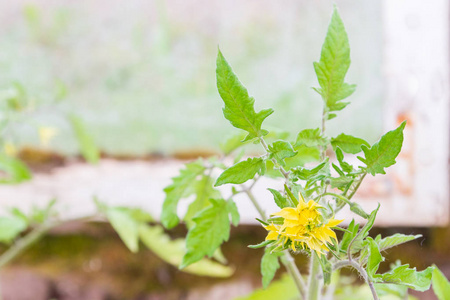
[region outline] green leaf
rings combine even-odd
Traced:
[[[274,281],[265,289],[257,289],[251,294],[247,296],[237,298],[234,300],[266,300],[270,299],[285,300],[293,300],[298,299],[298,291],[296,287],[294,282],[290,276],[285,274],[278,280]]]
[[[281,193],[276,190],[269,188],[268,189],[272,194],[274,198],[274,200],[277,206],[282,209],[286,207],[291,207],[294,205],[289,200],[281,195]]]
[[[375,210],[371,212],[367,219],[367,222],[362,228],[355,238],[354,242],[352,244],[351,249],[351,253],[355,253],[359,251],[363,248],[363,241],[368,235],[368,233],[373,226],[374,223],[376,218],[377,213],[380,207],[379,203],[378,206]],[[365,213],[364,210],[363,213]]]
[[[276,216],[269,218],[266,220],[272,224],[282,225],[284,222],[284,218]]]
[[[161,219],[162,224],[167,228],[173,228],[179,223],[179,219],[177,215],[177,208],[179,200],[192,194],[193,190],[193,185],[196,181],[197,177],[203,173],[205,169],[200,160],[195,162],[189,163],[185,165],[185,169],[180,170],[180,174],[176,177],[172,178],[173,182],[171,185],[167,186],[164,190],[166,197],[164,201],[162,210]]]
[[[339,188],[347,186],[350,183],[355,179],[351,178],[353,177],[342,176],[335,178],[333,177],[329,178],[331,182],[331,187],[334,188]]]
[[[336,147],[335,151],[337,160],[338,160],[340,166],[344,172],[349,173],[353,171],[353,166],[348,163],[344,161],[344,156],[342,150],[338,147]]]
[[[13,216],[4,217],[0,217],[0,242],[5,243],[9,243],[13,241],[18,235],[28,227],[28,224],[26,220],[21,217],[13,215]]]
[[[434,269],[432,273],[432,287],[434,292],[438,298],[440,300],[446,300],[450,299],[450,283],[449,281],[441,271],[435,266],[434,265]]]
[[[155,221],[153,217],[147,212],[139,208],[136,208],[124,207],[120,209],[122,209],[126,210],[133,219],[140,223],[154,222]]]
[[[378,241],[378,246],[379,244],[380,251],[384,251],[388,249],[396,246],[416,239],[422,237],[422,235],[406,235],[398,233],[391,236],[383,238]]]
[[[146,246],[159,257],[170,264],[177,267],[181,264],[185,249],[185,239],[179,239],[171,240],[169,236],[165,234],[162,227],[157,225],[151,226],[142,223],[139,227],[139,235],[144,245]],[[232,275],[233,269],[207,259],[203,259],[183,269],[183,272],[195,274],[200,276],[219,277],[228,277]]]
[[[378,204],[377,208],[373,211],[371,213],[366,223],[361,230],[361,232],[359,235],[360,237],[364,239],[368,234],[368,233],[373,226],[377,215],[377,213],[380,207],[380,204]]]
[[[411,298],[406,298],[408,287],[402,285],[392,284],[388,284],[382,283],[384,284],[376,284],[374,285],[379,296],[389,295],[393,295],[397,297],[397,299],[409,299]]]
[[[314,67],[320,87],[316,90],[322,97],[325,103],[325,107],[327,112],[342,110],[348,103],[340,101],[352,94],[357,86],[351,85],[344,82],[346,74],[350,65],[350,49],[347,34],[345,30],[344,25],[335,7],[324,43],[322,47],[321,56],[319,62],[314,62]],[[336,116],[332,113],[328,118],[328,120]]]
[[[219,246],[225,241],[229,240],[230,223],[229,219],[228,202],[222,199],[210,199],[211,205],[200,212],[192,219],[195,223],[193,227],[188,232],[186,240],[186,245],[187,251],[183,258],[180,269],[182,269],[193,263],[197,262],[205,256],[211,257]]]
[[[296,146],[304,145],[308,147],[325,146],[328,144],[328,139],[322,136],[321,131],[318,127],[317,129],[305,129],[300,132],[297,136],[296,142],[295,145]]]
[[[23,211],[16,207],[12,207],[14,208],[11,208],[10,213],[15,217],[21,218],[22,219],[26,222],[28,223],[28,217]]]
[[[42,224],[47,221],[50,216],[50,215],[55,214],[53,208],[56,203],[56,199],[51,199],[47,204],[47,205],[42,208],[33,205],[31,213],[29,215],[28,219],[32,222]]]
[[[308,147],[304,145],[299,146],[295,146],[294,149],[297,153],[295,156],[285,159],[286,170],[289,170],[294,167],[303,166],[307,163],[320,161],[320,150],[316,147]],[[267,170],[266,175],[274,177],[283,177],[283,176],[278,169],[273,169],[275,164],[270,160],[266,160]]]
[[[405,120],[397,129],[390,131],[381,137],[381,139],[370,148],[364,145],[362,147],[364,154],[364,158],[358,156],[359,160],[366,164],[367,168],[366,167],[367,172],[375,176],[375,174],[385,174],[384,168],[386,168],[396,163],[395,159],[401,151],[403,140],[403,131],[407,122]]]
[[[115,207],[107,209],[106,215],[108,220],[111,224],[122,240],[131,252],[135,253],[138,251],[139,231],[139,223],[134,218],[130,216],[129,212],[120,208]]]
[[[412,289],[423,292],[429,289],[430,287],[434,267],[429,267],[425,270],[418,272],[415,267],[414,269],[409,268],[409,264],[405,264],[407,265],[402,265],[395,268],[389,272],[379,275],[377,274],[375,277],[377,282],[383,282],[388,283],[401,284],[406,286]]]
[[[276,272],[279,268],[280,267],[279,260],[280,253],[271,253],[271,251],[267,248],[266,248],[263,256],[261,261],[261,265],[262,283],[264,288],[268,288],[267,287],[270,283],[274,277]]]
[[[188,228],[192,227],[193,223],[192,219],[198,212],[202,210],[210,204],[209,199],[212,198],[219,198],[221,194],[213,186],[213,181],[214,179],[209,176],[203,175],[200,180],[193,182],[192,185],[194,190],[193,192],[196,196],[195,200],[190,204],[186,213],[184,217],[184,221],[186,222]]]
[[[379,267],[379,265],[384,259],[381,254],[378,245],[371,237],[367,237],[366,242],[367,240],[368,246],[369,254],[366,268],[368,276],[371,278],[375,275]]]
[[[297,153],[297,155],[291,158],[288,158],[285,160],[287,165],[289,168],[298,166],[302,166],[307,163],[318,161],[320,160],[320,151],[318,148],[314,147],[308,147],[304,145],[300,145],[302,146],[295,146],[294,149]]]
[[[368,147],[370,147],[369,143],[362,139],[349,135],[343,133],[334,138],[331,139],[331,145],[335,151],[336,147],[340,147],[344,152],[354,154],[358,153],[362,151],[361,146],[364,145]]]
[[[0,170],[6,173],[4,177],[0,178],[0,183],[4,183],[8,184],[19,183],[31,179],[32,176],[30,171],[26,165],[18,159],[12,158],[2,154],[0,154]]]
[[[325,178],[330,176],[330,165],[328,159],[315,167],[311,169],[306,168],[302,167],[297,168],[294,172],[295,176],[302,180],[315,181],[321,180]]]
[[[98,148],[95,143],[93,138],[89,132],[81,118],[80,118],[72,114],[69,118],[71,124],[76,138],[80,148],[81,153],[84,159],[91,164],[95,164],[99,161],[100,157],[100,152]]]
[[[365,219],[368,219],[370,217],[358,203],[354,202],[350,202],[349,207],[350,205],[350,210],[354,213],[360,216]]]
[[[327,285],[331,283],[332,267],[330,260],[324,255],[323,255],[319,257],[319,260],[322,270],[324,282],[325,285]]]
[[[223,172],[216,181],[215,186],[218,186],[229,183],[236,184],[240,184],[245,182],[253,178],[257,173],[262,171],[265,167],[264,159],[260,158],[250,158],[245,161],[242,161],[232,166]]]
[[[256,113],[254,107],[254,98],[250,97],[246,88],[242,84],[234,73],[231,67],[225,59],[220,50],[219,49],[216,63],[217,63],[216,75],[217,81],[217,87],[220,95],[225,104],[223,111],[225,117],[234,127],[242,129],[248,132],[247,137],[243,140],[249,140],[258,137],[266,135],[267,131],[261,129],[262,122],[274,111],[271,109],[266,109]]]
[[[292,157],[296,155],[297,153],[289,142],[283,141],[279,140],[281,141],[276,141],[268,146],[269,152],[269,159],[275,159],[280,165],[285,166],[285,164],[284,159]]]
[[[337,166],[337,165],[333,163],[331,164],[334,170],[341,176],[345,177],[345,173],[340,169],[341,168]]]
[[[292,192],[289,187],[285,184],[284,183],[284,188],[287,196],[288,196],[290,200],[294,205],[295,207],[299,204],[299,200],[297,198]]]
[[[238,211],[238,209],[235,203],[232,199],[229,199],[227,202],[227,210],[229,213],[231,217],[231,221],[234,226],[238,226],[240,219],[240,215]]]
[[[344,234],[340,244],[340,249],[344,251],[347,251],[347,249],[350,243],[356,235],[358,232],[359,226],[360,225],[355,223],[354,218],[350,223],[347,229],[347,230]]]
[[[256,249],[264,247],[275,242],[274,240],[266,240],[258,244],[254,245],[248,245],[248,247],[252,249]]]

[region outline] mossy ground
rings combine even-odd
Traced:
[[[56,281],[64,276],[90,286],[97,286],[107,290],[113,299],[138,299],[143,295],[167,295],[166,299],[180,299],[194,289],[201,289],[240,278],[251,281],[255,286],[259,285],[260,278],[259,267],[262,249],[255,250],[245,247],[249,244],[255,244],[264,239],[265,233],[264,229],[256,226],[240,226],[232,230],[230,241],[223,246],[223,252],[229,260],[229,264],[235,268],[235,273],[231,279],[217,279],[197,276],[184,273],[165,263],[142,245],[141,250],[136,254],[132,254],[123,244],[109,225],[104,223],[91,223],[76,227],[74,231],[68,230],[51,232],[18,257],[8,268],[24,267]],[[421,233],[425,237],[415,241],[389,250],[387,262],[381,266],[385,270],[389,267],[389,263],[399,259],[421,269],[433,263],[444,268],[450,264],[447,253],[450,248],[450,229],[419,229],[401,229],[395,230],[407,233]],[[185,231],[184,227],[180,226],[169,233],[174,237],[184,236]],[[393,229],[379,229],[375,228],[372,233],[386,235],[390,234]],[[301,266],[305,266],[306,257],[299,255],[296,261]]]

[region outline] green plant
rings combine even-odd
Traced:
[[[0,271],[33,244],[37,242],[52,229],[70,222],[108,222],[116,231],[126,246],[134,253],[138,251],[139,241],[163,260],[172,265],[179,266],[184,253],[184,239],[171,240],[160,225],[152,224],[153,218],[146,212],[138,208],[122,207],[111,207],[93,198],[99,211],[93,215],[70,219],[62,217],[57,208],[57,200],[53,199],[43,207],[33,206],[30,211],[24,211],[15,207],[3,209],[0,216],[0,243],[7,246],[0,256]],[[16,115],[27,108],[26,93],[20,84],[14,84],[12,91],[5,93],[4,102],[5,106],[0,108],[0,128],[2,132],[0,136],[0,145],[5,149],[8,142],[4,137],[6,131],[12,122],[19,120],[22,116]],[[66,118],[71,123],[81,154],[86,162],[96,164],[100,157],[100,152],[82,119],[74,115],[70,115]],[[0,180],[0,184],[17,184],[32,178],[32,173],[21,160],[13,156],[5,150],[0,153],[0,170],[4,173]],[[202,260],[188,267],[183,271],[202,276],[219,277],[229,277],[233,272],[232,268],[207,259]],[[215,257],[221,259],[220,253]]]
[[[385,174],[385,168],[392,166],[401,150],[406,121],[371,145],[363,139],[342,133],[334,138],[326,135],[326,122],[334,117],[350,103],[343,101],[355,91],[356,85],[345,83],[345,77],[350,64],[350,47],[343,23],[335,7],[319,60],[313,64],[319,85],[315,90],[324,100],[321,127],[301,130],[294,141],[287,139],[284,133],[272,132],[263,129],[263,122],[274,112],[271,108],[257,112],[254,108],[255,99],[251,97],[219,50],[217,58],[216,78],[218,91],[224,103],[223,114],[228,121],[243,132],[222,144],[224,156],[189,163],[165,190],[166,196],[163,206],[161,221],[166,228],[172,228],[180,222],[177,210],[179,201],[186,198],[193,199],[186,213],[182,218],[189,230],[186,239],[186,252],[180,265],[181,270],[207,256],[211,257],[229,237],[230,224],[237,226],[239,222],[239,213],[233,199],[237,194],[245,194],[259,212],[258,220],[268,232],[266,240],[250,248],[265,248],[261,263],[263,288],[269,286],[281,262],[286,268],[297,291],[297,298],[314,300],[332,296],[340,285],[338,276],[340,268],[354,268],[367,284],[373,299],[379,299],[378,293],[407,297],[408,288],[424,292],[430,288],[434,266],[420,272],[406,264],[394,264],[389,272],[378,273],[380,263],[384,261],[383,252],[390,248],[421,237],[417,235],[396,234],[386,237],[371,238],[368,233],[374,224],[379,207],[371,212],[367,212],[357,203],[353,201],[353,197],[367,175]],[[263,176],[281,177],[283,181],[277,188],[268,188],[280,210],[267,216],[252,192],[255,183]],[[236,156],[233,165],[227,165],[228,159],[234,151],[250,143],[261,144],[262,152],[259,156],[247,157],[241,161],[244,151]],[[335,214],[345,208],[365,219],[365,224],[361,225],[352,220],[346,229],[336,226],[343,220],[334,220]],[[307,255],[310,259],[310,270],[307,276],[301,275],[291,255]],[[215,187],[231,184],[231,195],[225,198]],[[349,163],[349,156],[355,156],[360,162],[357,167]],[[289,284],[285,278],[275,287],[271,287],[267,292]],[[345,232],[339,241],[333,230],[339,230]],[[222,172],[218,177],[213,176],[218,168]],[[287,292],[284,299],[291,299]],[[262,299],[257,296],[247,299]]]

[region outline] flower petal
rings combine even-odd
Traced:
[[[286,207],[288,208],[284,208],[280,211],[276,213],[272,214],[273,215],[282,217],[285,219],[296,219],[298,218],[298,214],[296,209],[291,207]]]

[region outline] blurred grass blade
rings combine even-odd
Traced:
[[[92,164],[96,164],[99,160],[100,156],[100,152],[88,130],[82,120],[78,117],[72,114],[69,118],[74,132],[80,148],[81,153],[84,159],[88,162]]]
[[[0,178],[0,183],[12,184],[13,183],[19,183],[31,179],[32,176],[30,171],[26,165],[21,161],[17,159],[0,154],[0,170],[6,174]]]

